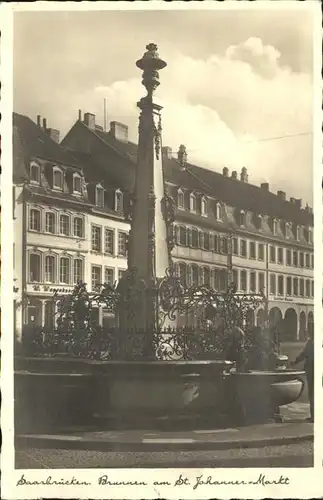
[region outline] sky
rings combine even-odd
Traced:
[[[157,43],[160,55],[167,63],[167,67],[160,72],[160,84],[155,97],[163,106],[163,145],[171,147],[176,154],[180,144],[184,144],[188,152],[188,161],[221,172],[224,166],[240,172],[243,165],[247,167],[250,183],[258,185],[262,182],[269,182],[271,191],[284,190],[288,197],[300,198],[312,206],[312,119],[313,80],[312,71],[312,15],[302,10],[236,10],[222,11],[119,11],[65,12],[18,12],[14,18],[14,111],[30,116],[35,121],[38,114],[47,119],[47,126],[59,129],[63,138],[78,117],[78,111],[95,113],[97,124],[103,125],[104,99],[106,99],[107,121],[117,120],[129,126],[129,139],[137,143],[139,111],[135,103],[146,94],[141,84],[141,73],[134,63],[140,58],[149,42]]]

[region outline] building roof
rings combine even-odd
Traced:
[[[200,192],[218,199],[232,206],[251,211],[257,214],[265,214],[299,224],[309,225],[313,225],[313,214],[305,209],[301,209],[294,203],[282,199],[277,195],[264,188],[245,182],[230,177],[226,177],[221,173],[198,166],[193,164],[187,163],[184,172],[180,167],[179,162],[174,158],[169,158],[165,156],[163,160],[164,173],[166,182],[171,183],[189,190]],[[119,153],[120,156],[129,160],[136,164],[138,146],[134,143],[117,140],[110,132],[105,132],[97,129],[93,130],[84,125],[89,131],[97,136],[110,148]]]
[[[13,122],[14,138],[19,141],[25,158],[38,157],[61,164],[78,167],[82,167],[73,153],[63,148],[60,144],[56,142],[46,133],[44,129],[38,126],[29,117],[13,112]]]

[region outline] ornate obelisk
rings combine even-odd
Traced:
[[[142,290],[140,301],[138,296],[138,306],[132,323],[132,327],[149,331],[156,328],[159,307],[155,292],[158,281],[166,276],[166,272],[170,265],[169,228],[167,217],[167,204],[162,163],[162,138],[161,113],[162,107],[154,100],[154,92],[159,85],[159,71],[166,66],[166,62],[160,59],[156,44],[150,43],[142,58],[135,63],[143,72],[142,82],[148,94],[137,103],[140,110],[137,167],[131,219],[131,230],[129,235],[128,256],[128,269],[134,269],[136,274],[136,283]]]

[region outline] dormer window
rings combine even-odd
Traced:
[[[278,221],[275,219],[273,219],[272,222],[272,229],[273,235],[277,235],[278,227]]]
[[[73,193],[76,194],[81,194],[82,190],[82,179],[80,175],[76,174],[74,174],[73,177]]]
[[[203,216],[207,216],[208,212],[208,201],[206,197],[204,196],[202,196],[201,201],[201,215]]]
[[[104,189],[101,185],[97,185],[96,187],[95,194],[95,202],[96,206],[101,207],[99,208],[104,208]]]
[[[191,193],[190,196],[190,210],[191,212],[195,212],[196,214],[196,197],[194,193]]]
[[[244,211],[245,210],[240,210],[238,219],[239,219],[239,225],[241,226],[245,226],[246,224],[246,215]]]
[[[299,241],[300,241],[301,234],[301,230],[300,226],[297,225],[295,229],[296,240]]]
[[[61,169],[57,167],[54,167],[53,170],[53,189],[62,190],[63,190],[63,186],[64,178],[63,173]]]
[[[255,225],[258,230],[261,229],[262,225],[262,216],[261,214],[257,214],[254,219]]]
[[[216,218],[218,221],[222,221],[223,220],[224,210],[222,204],[219,202],[217,202],[216,205]]]
[[[180,188],[177,193],[177,206],[178,208],[183,210],[184,208],[184,194],[182,190]]]
[[[310,228],[308,228],[308,243],[312,244],[313,242],[313,230],[310,226]]]
[[[281,221],[281,230],[285,238],[288,238],[288,234],[289,226],[287,222],[283,221]]]
[[[40,184],[40,165],[34,162],[30,164],[30,182],[34,184]]]
[[[118,188],[115,193],[115,211],[119,212],[123,212],[123,194]]]

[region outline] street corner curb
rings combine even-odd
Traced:
[[[30,435],[16,436],[15,441],[15,447],[16,451],[27,448],[78,450],[109,452],[115,452],[119,451],[128,452],[139,452],[166,451],[223,450],[247,448],[262,448],[270,446],[280,446],[284,445],[295,444],[306,441],[312,441],[314,437],[312,432],[297,436],[283,437],[268,437],[252,439],[207,441],[189,439],[186,443],[184,439],[179,442],[175,442],[171,439],[155,440],[143,441],[109,441],[79,438],[74,436],[40,436]]]

